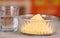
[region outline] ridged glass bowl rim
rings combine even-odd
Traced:
[[[47,20],[43,18],[45,21],[59,21],[59,18],[56,16],[51,15],[41,14],[42,17],[49,17],[50,18],[51,17],[53,19]],[[24,16],[28,17],[26,16],[30,15],[31,17],[35,15],[32,14],[28,14],[19,16],[20,18],[21,19],[27,21],[42,21],[42,20],[31,19],[33,20],[30,19],[24,18],[22,17]]]

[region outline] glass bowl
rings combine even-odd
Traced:
[[[41,16],[44,20],[45,21],[41,20],[34,20],[36,19],[31,20],[31,18],[35,15],[29,14],[25,14],[27,15],[22,15],[19,17],[19,21],[18,32],[29,35],[48,35],[55,34],[56,30],[57,20],[58,22],[59,18],[55,16],[47,15],[41,14]]]

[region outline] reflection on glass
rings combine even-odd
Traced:
[[[13,17],[1,17],[2,21],[2,25],[3,23],[2,28],[4,30],[8,29],[8,30],[12,28],[13,22]]]

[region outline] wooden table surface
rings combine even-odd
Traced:
[[[56,34],[49,36],[33,36],[20,34],[13,32],[0,32],[0,38],[60,38],[60,22],[59,22],[56,27]]]

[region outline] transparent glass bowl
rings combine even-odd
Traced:
[[[0,5],[0,16],[1,22],[0,20],[1,25],[0,26],[2,31],[11,31],[16,29],[18,25],[18,22],[19,10],[20,9],[19,6],[16,6],[12,5],[6,6],[2,5],[1,7]]]
[[[19,7],[18,6],[14,6],[12,5],[6,6],[2,5],[1,7],[0,5],[0,17],[12,16],[18,16],[19,14]]]
[[[6,31],[4,32],[11,31],[17,31],[18,21],[18,17],[1,17],[1,20],[2,24],[1,22],[2,26],[2,31]]]
[[[58,17],[47,15],[41,15],[45,20],[46,21],[33,20],[29,19],[33,16],[35,15],[26,14],[28,15],[23,15],[19,17],[19,21],[18,32],[25,34],[32,35],[50,35],[55,33],[56,31],[56,26],[59,19]]]

